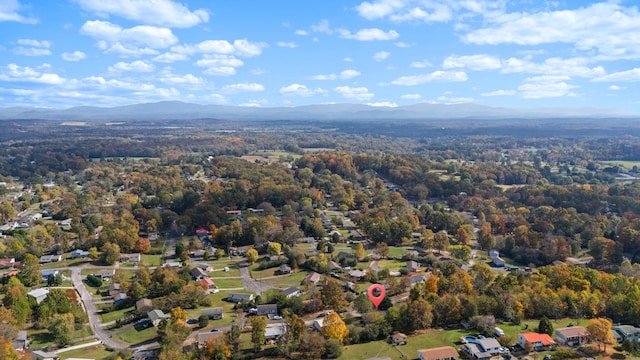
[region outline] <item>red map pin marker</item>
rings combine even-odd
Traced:
[[[386,294],[386,292],[384,286],[380,284],[372,284],[368,289],[368,296],[371,301],[375,307],[377,309],[380,304],[383,300]]]

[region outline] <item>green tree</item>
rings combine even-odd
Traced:
[[[40,272],[39,259],[35,255],[27,253],[24,258],[21,266],[20,277],[22,282],[25,286],[30,287],[34,286],[40,283],[42,277]]]
[[[549,336],[553,336],[553,332],[554,332],[553,326],[550,320],[545,316],[540,320],[538,327],[537,332],[541,334],[548,334]]]
[[[253,344],[254,348],[254,353],[260,352],[262,344],[265,342],[265,331],[267,323],[267,318],[264,316],[253,316],[249,322],[251,326],[251,340]]]
[[[120,247],[116,244],[111,243],[107,243],[102,247],[101,262],[107,265],[113,265],[119,260],[120,256]]]
[[[270,242],[267,247],[267,254],[272,256],[276,256],[280,255],[282,248],[281,244],[276,242]]]
[[[453,257],[457,258],[461,261],[466,262],[470,259],[471,250],[469,246],[465,245],[455,245],[449,247],[449,251]]]
[[[346,300],[346,295],[342,288],[341,284],[333,278],[327,277],[324,285],[321,290],[321,298],[324,305],[329,308],[337,312],[343,312],[346,308],[348,306],[348,302]]]
[[[49,321],[49,325],[48,330],[53,336],[54,340],[58,345],[63,346],[70,344],[73,338],[74,330],[74,318],[73,314],[69,313],[64,313],[62,314],[54,314]]]
[[[325,346],[326,341],[324,337],[319,333],[315,331],[307,331],[304,337],[302,338],[298,349],[301,354],[301,358],[312,360],[321,359],[326,349]]]

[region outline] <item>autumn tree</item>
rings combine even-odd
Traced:
[[[69,344],[73,338],[74,330],[74,322],[75,320],[73,314],[69,313],[64,313],[62,314],[54,314],[49,320],[49,324],[48,329],[51,334],[53,334],[54,341],[59,345],[63,347]]]
[[[327,307],[337,312],[343,312],[347,308],[348,304],[346,300],[346,295],[342,288],[342,284],[332,278],[328,277],[327,278],[324,285],[321,290],[321,295],[322,303]]]
[[[277,256],[281,254],[282,248],[281,244],[276,242],[270,242],[267,247],[267,254],[273,256]]]
[[[457,232],[455,236],[458,245],[467,245],[471,242],[471,238],[469,234],[465,229],[463,226],[459,227]]]
[[[251,326],[251,340],[254,346],[254,353],[260,352],[262,344],[265,342],[265,331],[267,323],[267,318],[264,316],[253,316],[249,322]]]
[[[21,266],[20,277],[22,282],[25,286],[30,287],[34,286],[40,283],[42,276],[40,272],[39,259],[35,255],[27,253],[24,258]]]
[[[356,259],[359,261],[363,261],[365,256],[365,251],[364,247],[362,243],[358,243],[356,246],[355,253]]]
[[[135,250],[141,253],[146,254],[151,250],[151,244],[149,239],[141,237],[142,238],[138,238],[138,239],[135,246]]]
[[[411,322],[411,326],[410,326],[412,330],[421,330],[430,328],[433,321],[433,317],[432,308],[431,304],[425,300],[420,298],[410,302],[407,308],[408,313],[408,317]]]
[[[492,233],[491,228],[491,222],[486,222],[482,224],[482,225],[478,233],[478,242],[483,250],[489,250],[496,246],[496,240]]]
[[[11,339],[4,338],[3,336],[0,336],[0,359],[9,360],[19,360],[23,359],[26,360],[28,356],[21,357],[15,349],[13,348]]]
[[[342,342],[348,334],[348,330],[344,322],[340,317],[338,313],[334,311],[326,316],[324,319],[322,330],[323,335],[329,338],[335,339]]]
[[[438,232],[434,235],[433,244],[434,248],[439,251],[437,252],[439,253],[448,249],[449,245],[449,239],[448,235],[446,231],[443,230]]]
[[[113,265],[119,260],[120,256],[120,247],[116,244],[111,243],[107,243],[102,247],[101,262],[107,265]]]
[[[319,333],[312,330],[308,330],[302,338],[298,350],[300,353],[302,358],[312,360],[321,359],[325,351],[325,345],[326,341],[324,337]]]
[[[247,250],[245,255],[247,259],[247,261],[251,264],[255,263],[258,259],[259,255],[257,251],[253,248],[251,248]]]
[[[604,347],[603,351],[606,352],[606,343],[614,343],[613,337],[611,333],[612,323],[611,321],[605,318],[596,318],[590,320],[587,326],[587,329],[591,336],[598,344],[598,349],[600,352],[600,345],[603,343]]]

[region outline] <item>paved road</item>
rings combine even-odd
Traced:
[[[273,288],[273,286],[267,283],[261,282],[254,279],[250,276],[249,272],[248,267],[244,266],[240,266],[240,273],[242,280],[243,287],[245,290],[259,294]]]
[[[123,349],[127,347],[111,338],[109,333],[103,328],[94,302],[92,296],[82,282],[81,267],[75,267],[70,269],[71,271],[71,279],[75,288],[79,293],[88,316],[90,325],[95,335],[107,346],[116,349]]]

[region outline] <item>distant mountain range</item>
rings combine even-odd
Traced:
[[[259,120],[408,120],[435,119],[510,119],[575,118],[631,118],[639,115],[612,109],[576,108],[549,108],[523,109],[492,107],[469,103],[448,105],[423,103],[413,105],[394,107],[378,107],[356,104],[328,104],[291,107],[247,107],[216,105],[203,105],[172,101],[112,107],[96,107],[86,106],[63,109],[20,107],[0,108],[0,119],[10,120],[31,119],[71,121],[185,120],[198,119],[242,120],[252,121]]]

